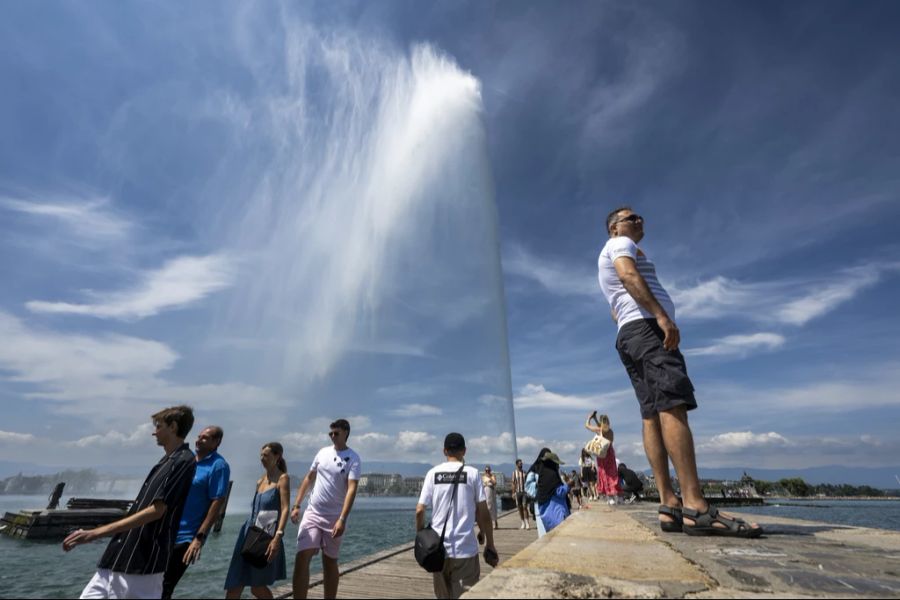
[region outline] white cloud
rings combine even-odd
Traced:
[[[434,395],[438,388],[435,384],[415,383],[404,383],[396,385],[386,386],[377,389],[375,394],[380,397],[392,399],[408,399],[417,398]]]
[[[127,237],[132,227],[130,222],[116,215],[109,210],[110,201],[106,198],[91,199],[79,197],[68,198],[54,202],[2,197],[0,201],[0,207],[13,211],[41,218],[53,219],[63,224],[80,237],[98,240],[117,240]]]
[[[726,318],[739,318],[760,322],[801,326],[832,311],[853,298],[860,292],[880,282],[886,274],[900,271],[900,262],[874,262],[861,266],[842,269],[826,276],[747,282],[719,276],[685,287],[666,281],[662,282],[675,302],[677,319],[710,320]],[[504,272],[535,281],[552,293],[563,296],[581,296],[602,299],[595,272],[575,269],[568,265],[535,256],[519,245],[511,245],[504,256]]]
[[[784,448],[791,445],[790,440],[775,432],[755,434],[749,431],[743,432],[729,432],[712,436],[708,441],[698,444],[697,450],[703,452],[726,453],[734,453],[773,447]]]
[[[900,441],[893,439],[886,440],[870,434],[854,435],[792,435],[788,437],[776,432],[754,433],[750,431],[719,433],[697,443],[698,462],[705,467],[724,466],[769,468],[803,468],[834,465],[871,467],[896,465],[896,457],[900,449]]]
[[[436,449],[439,445],[436,436],[426,432],[414,431],[402,431],[398,434],[396,446],[399,451],[406,454],[421,455],[428,455],[434,453]]]
[[[852,299],[857,293],[877,283],[881,278],[881,273],[879,267],[865,266],[840,271],[838,279],[820,284],[813,291],[782,306],[775,313],[777,319],[788,324],[802,325],[833,310],[838,306]]]
[[[435,416],[439,416],[443,414],[443,410],[439,407],[433,405],[415,404],[406,404],[390,411],[389,414],[403,418],[409,418]]]
[[[18,444],[31,442],[36,440],[35,436],[29,433],[8,432],[0,430],[0,443],[9,443]]]
[[[33,389],[24,393],[24,397],[51,400],[60,412],[90,416],[103,421],[117,421],[143,410],[149,416],[164,403],[180,402],[218,410],[242,410],[251,405],[284,406],[286,400],[270,390],[236,382],[187,385],[177,384],[162,378],[160,374],[172,368],[180,356],[162,342],[126,336],[107,334],[93,336],[32,329],[11,315],[0,311],[0,337],[5,341],[0,347],[0,370],[5,371],[4,379],[33,385]]]
[[[104,294],[92,293],[99,300],[93,303],[79,304],[60,302],[30,301],[26,305],[29,310],[40,313],[73,314],[127,320],[140,319],[155,315],[163,311],[188,306],[215,292],[231,286],[234,276],[232,262],[226,257],[219,254],[199,257],[185,256],[171,260],[159,269],[141,274],[139,283],[132,289],[110,293],[104,298]]]
[[[520,389],[514,398],[514,406],[518,409],[540,409],[559,410],[563,409],[582,410],[592,410],[601,405],[619,401],[633,394],[631,388],[610,393],[590,396],[561,394],[547,390],[542,384],[528,383]]]
[[[564,296],[576,296],[581,295],[593,297],[602,297],[596,275],[587,269],[576,269],[568,265],[538,257],[526,250],[523,246],[516,244],[510,244],[503,256],[503,268],[505,273],[521,277],[535,281],[551,293]]]
[[[784,336],[778,334],[761,332],[755,334],[727,336],[716,340],[712,345],[684,350],[685,355],[700,356],[707,356],[712,355],[716,356],[743,355],[756,351],[777,349],[784,345],[785,341]]]
[[[125,434],[114,430],[104,434],[89,435],[66,444],[79,448],[92,447],[115,447],[115,448],[144,446],[152,439],[153,427],[149,422],[140,425],[131,434]]]

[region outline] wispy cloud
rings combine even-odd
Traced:
[[[621,401],[633,394],[632,389],[622,390],[606,394],[590,395],[568,395],[549,391],[541,384],[529,383],[522,387],[514,397],[514,404],[517,409],[523,410],[527,409],[572,410],[592,410],[603,404]]]
[[[443,414],[443,410],[440,407],[432,405],[415,403],[403,405],[387,412],[395,417],[408,418],[425,417],[434,416],[439,416]]]
[[[220,254],[198,257],[181,257],[171,260],[159,269],[141,274],[139,284],[131,289],[105,294],[93,292],[98,302],[81,304],[61,302],[31,301],[26,303],[27,308],[35,313],[71,314],[125,320],[142,319],[164,311],[189,306],[213,293],[229,287],[234,279],[234,265],[230,259]]]
[[[132,229],[132,225],[130,221],[115,214],[110,208],[109,198],[94,198],[70,197],[53,201],[5,197],[0,197],[0,208],[39,218],[54,220],[63,225],[82,238],[114,241],[126,238]]]
[[[780,434],[773,432],[755,434],[749,431],[742,432],[727,432],[713,436],[707,441],[698,444],[698,450],[703,452],[730,453],[742,452],[764,448],[770,448],[774,447],[783,448],[792,444],[788,439]]]
[[[895,439],[886,440],[870,434],[842,435],[795,435],[787,436],[774,431],[755,433],[751,431],[723,432],[697,443],[698,458],[705,467],[726,466],[770,468],[795,468],[834,465],[872,467],[896,465],[896,456],[900,449],[900,442]],[[753,460],[748,462],[747,456],[752,454]]]
[[[376,396],[387,398],[402,399],[409,399],[433,396],[439,388],[437,384],[431,383],[425,383],[411,382],[381,387],[375,391]]]
[[[833,311],[862,291],[879,283],[886,277],[900,271],[900,261],[879,261],[863,265],[840,269],[829,275],[799,277],[759,281],[745,281],[719,276],[687,286],[663,282],[675,301],[678,319],[707,320],[735,318],[760,322],[799,326]],[[535,256],[520,245],[510,245],[504,257],[504,268],[507,273],[532,280],[553,294],[563,296],[583,296],[603,300],[596,278],[596,272],[588,272],[557,261]]]
[[[830,312],[840,305],[852,299],[861,291],[879,282],[885,269],[896,270],[897,264],[888,265],[877,264],[869,266],[861,266],[840,271],[836,280],[822,282],[818,285],[811,285],[814,289],[809,293],[790,301],[776,311],[775,315],[778,320],[792,325],[803,325],[809,321]]]
[[[520,244],[508,244],[503,255],[503,269],[506,274],[521,277],[535,282],[551,293],[563,296],[589,296],[603,298],[595,275],[588,269],[580,269],[570,265],[536,256]]]
[[[179,360],[179,355],[167,345],[157,341],[112,334],[93,335],[62,333],[31,328],[13,316],[0,311],[0,337],[5,341],[0,347],[0,371],[6,380],[30,385],[31,389],[23,393],[24,398],[52,400],[58,412],[93,417],[96,423],[118,422],[140,410],[150,415],[163,403],[179,402],[192,404],[196,407],[227,411],[243,410],[248,405],[283,406],[286,399],[271,390],[237,382],[184,385],[172,382],[161,376]]]
[[[774,350],[784,345],[785,341],[784,336],[778,334],[761,332],[752,334],[727,336],[719,339],[707,346],[684,350],[685,355],[702,356],[727,356],[742,355],[761,350]]]
[[[125,434],[116,430],[111,430],[104,434],[96,434],[83,437],[68,443],[70,445],[78,448],[93,447],[113,447],[117,448],[147,445],[153,431],[153,426],[148,422],[140,425],[130,434]]]
[[[34,435],[29,433],[23,433],[4,431],[0,430],[0,443],[7,442],[15,444],[30,442],[36,439]]]

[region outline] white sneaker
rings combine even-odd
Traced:
[[[608,499],[608,504],[612,506],[617,504],[616,498],[612,497]]]
[[[526,521],[525,525],[525,529],[527,530],[530,530],[530,526]]]
[[[525,529],[526,527],[526,522],[523,520],[521,523],[520,529]]]

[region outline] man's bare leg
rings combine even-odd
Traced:
[[[659,415],[643,419],[643,440],[645,452],[653,472],[660,498],[660,504],[675,507],[681,506],[679,500],[674,491],[669,471],[669,458],[663,438]],[[670,522],[674,519],[667,515],[658,515],[661,521]]]
[[[682,405],[666,411],[659,412],[659,421],[665,448],[671,458],[674,467],[679,480],[684,506],[704,513],[710,507],[703,496],[697,469],[693,437],[689,426],[686,407]],[[689,525],[694,524],[692,519],[685,517]],[[732,517],[722,511],[722,517]],[[757,527],[757,523],[751,523],[752,527]],[[725,527],[722,523],[715,526]]]
[[[316,554],[316,550],[304,550],[296,554],[293,575],[293,598],[298,599],[303,599],[307,598],[309,586],[310,572],[310,564],[312,557]]]
[[[324,586],[323,595],[325,599],[333,599],[337,597],[338,585],[340,576],[339,571],[338,560],[334,558],[329,557],[323,553],[322,557]]]

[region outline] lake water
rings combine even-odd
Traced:
[[[76,598],[95,570],[95,566],[108,540],[77,548],[69,553],[64,553],[59,543],[24,542],[0,536],[0,589],[3,597],[45,597]],[[349,522],[341,552],[341,562],[348,562],[392,546],[412,541],[414,534],[414,516],[415,498],[358,498]],[[785,501],[762,507],[728,508],[729,511],[811,520],[900,531],[900,501],[873,501],[821,500]],[[176,590],[176,597],[222,597],[224,579],[232,554],[237,534],[249,511],[249,500],[242,513],[236,501],[226,518],[221,534],[212,534],[204,548],[200,562],[190,567]],[[45,497],[0,496],[0,511],[43,506],[46,501]],[[293,541],[296,537],[297,527],[289,522],[286,533],[286,544],[289,576],[293,567]],[[313,572],[320,572],[321,564],[318,558],[313,560]]]
[[[828,522],[836,524],[894,530],[900,532],[900,500],[772,500],[764,507],[726,508],[728,512],[740,512],[789,518]]]
[[[68,553],[63,552],[59,543],[28,542],[0,536],[0,597],[77,598],[95,570],[96,564],[109,539],[76,548]],[[341,550],[341,562],[348,562],[392,546],[412,541],[414,537],[414,518],[415,498],[375,498],[361,497],[356,500]],[[220,534],[211,534],[204,548],[200,561],[190,567],[176,590],[175,597],[187,598],[222,597],[224,580],[233,551],[238,532],[248,515],[250,503],[249,498],[242,515],[235,497]],[[46,496],[0,496],[0,512],[46,506]],[[285,538],[288,577],[293,569],[293,544],[297,534],[297,526],[288,521]],[[314,558],[312,568],[314,573],[321,571],[320,558]],[[277,585],[290,583],[288,578]],[[245,590],[245,597],[249,597],[249,590]]]

